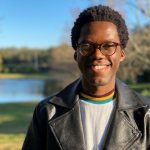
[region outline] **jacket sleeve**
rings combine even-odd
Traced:
[[[46,116],[45,109],[41,108],[41,107],[39,104],[35,109],[33,115],[33,117],[27,132],[23,145],[22,150],[39,150],[44,149],[42,150],[46,149],[46,144],[43,142],[46,142],[46,119],[47,121]]]
[[[144,125],[146,138],[145,139],[147,147],[148,150],[150,149],[150,107],[148,107],[148,110],[144,118]]]

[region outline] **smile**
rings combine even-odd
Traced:
[[[96,73],[100,72],[98,73],[102,72],[101,73],[107,72],[110,68],[111,65],[109,64],[105,64],[99,65],[101,64],[97,65],[99,64],[95,65],[91,65],[90,68],[92,71],[93,72],[98,72]]]
[[[103,66],[99,65],[95,65],[97,66],[93,66],[91,67],[97,70],[104,69],[109,65],[101,65]]]

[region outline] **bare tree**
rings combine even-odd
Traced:
[[[145,71],[150,73],[150,52],[149,54],[150,47],[149,43],[150,39],[150,34],[149,36],[150,28],[150,0],[143,0],[145,1],[137,0],[91,0],[87,0],[89,1],[91,5],[96,4],[105,4],[117,10],[122,14],[126,21],[129,28],[130,36],[130,40],[127,48],[126,49],[127,57],[125,62],[122,66],[119,72],[119,76],[125,80],[131,80],[136,82],[137,79],[139,75],[142,75]]]

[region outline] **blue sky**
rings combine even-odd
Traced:
[[[49,0],[0,0],[0,47],[18,47],[41,48],[46,48],[59,45],[61,42],[65,41],[64,37],[66,36],[66,39],[69,39],[70,35],[70,34],[66,29],[67,26],[71,26],[73,22],[74,18],[71,10],[75,8],[79,8],[82,10],[88,6],[90,5],[89,0],[53,0],[55,1]],[[131,20],[133,20],[132,14],[131,16]]]
[[[0,0],[0,47],[9,47],[13,46],[18,47],[48,47],[58,45],[61,41],[62,43],[62,35],[64,34],[64,30],[66,25],[71,23],[73,18],[72,14],[71,13],[71,9],[79,6],[81,7],[85,7],[87,6],[86,1],[82,0],[83,1],[77,0],[54,0],[56,1],[48,0]]]

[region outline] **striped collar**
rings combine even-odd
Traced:
[[[93,97],[81,92],[80,93],[80,99],[87,102],[95,104],[104,104],[112,101],[115,95],[115,90],[112,90],[112,91],[102,96],[98,97]]]

